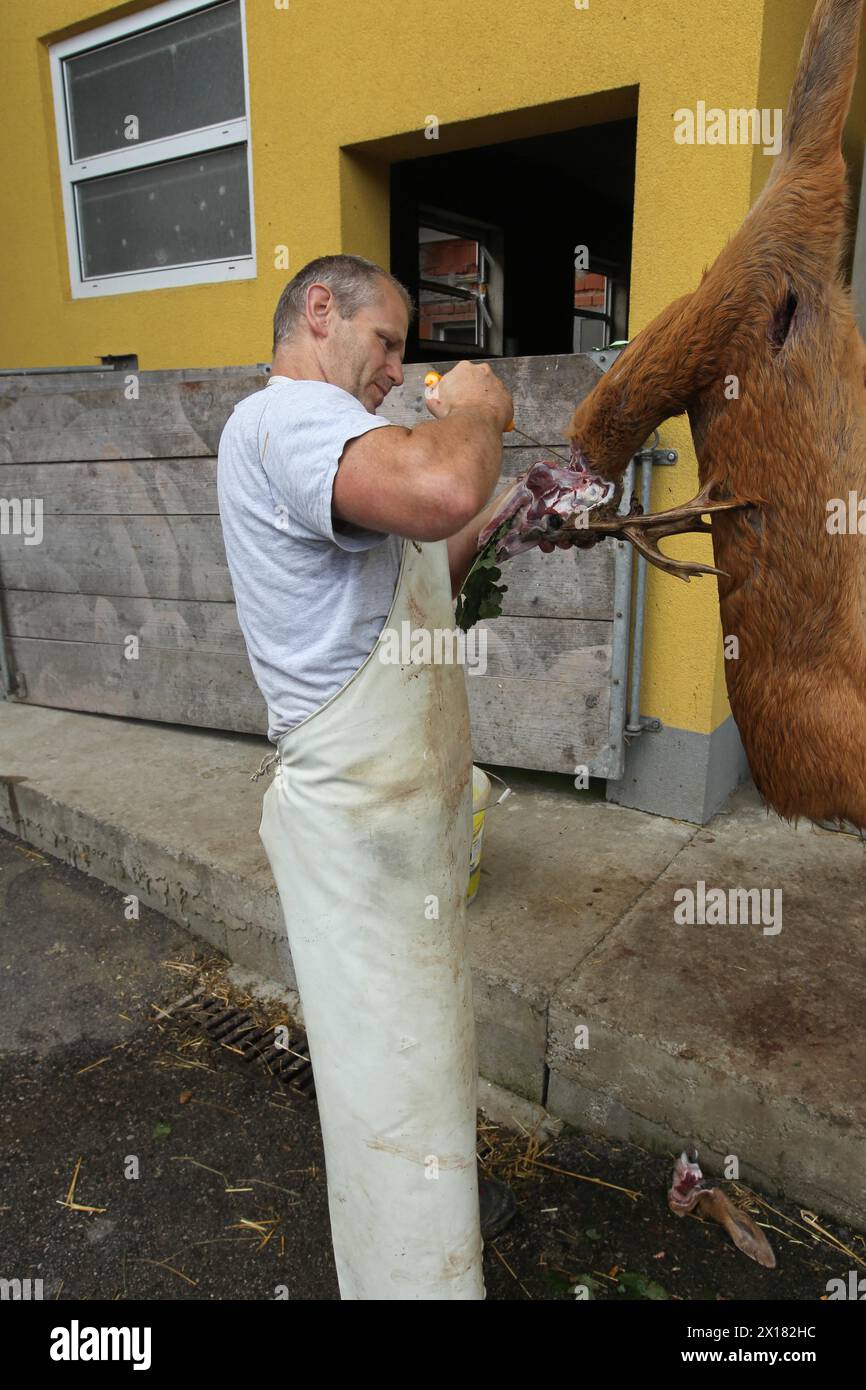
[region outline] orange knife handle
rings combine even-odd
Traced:
[[[424,381],[425,388],[431,388],[436,386],[441,379],[442,375],[434,370],[430,370],[425,376]],[[512,420],[508,425],[505,432],[511,432],[515,427],[515,422]]]

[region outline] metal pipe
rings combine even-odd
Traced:
[[[640,714],[640,696],[642,669],[647,572],[647,559],[639,554],[637,562],[637,572],[634,628],[632,644],[632,665],[628,721],[625,727],[626,733],[634,735],[644,732]],[[651,501],[653,458],[651,450],[658,447],[659,434],[657,429],[650,449],[643,450],[639,456],[641,464],[641,505],[644,515],[649,513]]]
[[[627,542],[616,540],[613,604],[614,614],[612,641],[613,655],[611,667],[611,693],[610,697],[608,767],[602,775],[615,782],[623,777],[625,762],[625,748],[622,733],[626,712],[626,687],[628,675],[628,644],[633,562],[632,546]],[[617,514],[625,514],[630,509],[634,480],[635,463],[632,458],[624,475],[622,495]]]

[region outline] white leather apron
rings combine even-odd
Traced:
[[[330,701],[278,740],[279,767],[264,797],[260,830],[281,899],[310,1049],[324,1143],[332,1237],[341,1298],[381,1300],[484,1299],[476,1158],[477,1053],[464,923],[472,822],[471,747],[464,672],[459,664],[389,664],[381,637],[363,665]],[[393,604],[383,629],[454,629],[446,542],[404,542]]]

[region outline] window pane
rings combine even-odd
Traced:
[[[610,340],[608,323],[603,319],[580,316],[580,310],[590,310],[600,314],[609,314],[609,281],[607,276],[596,272],[577,271],[575,275],[574,296],[575,321],[574,326],[573,348],[574,352],[586,352],[605,347]]]
[[[419,336],[421,340],[454,342],[479,347],[477,308],[473,301],[427,290],[422,288],[419,293]]]
[[[583,353],[606,347],[609,341],[609,330],[606,319],[583,318],[576,316],[574,321],[573,352]]]
[[[440,283],[444,287],[441,294],[423,287],[419,296],[419,336],[421,340],[448,341],[481,347],[479,316],[476,302],[447,294],[446,287],[457,287],[478,290],[481,283],[482,250],[477,240],[449,233],[430,226],[420,226],[419,231],[419,279]]]
[[[76,194],[81,240],[82,274],[85,278],[249,255],[251,250],[246,144],[242,144],[76,184]]]
[[[215,6],[67,60],[64,64],[74,160],[245,116],[242,46],[238,0]],[[125,139],[125,118],[132,115],[139,119],[138,143]]]

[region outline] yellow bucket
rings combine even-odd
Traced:
[[[511,789],[499,778],[473,765],[472,773],[473,803],[473,828],[470,855],[470,871],[468,891],[466,899],[467,905],[471,904],[477,893],[480,881],[482,845],[486,813],[492,805],[498,805],[510,795]],[[491,780],[498,782],[505,788],[495,801],[491,801],[492,790]]]

